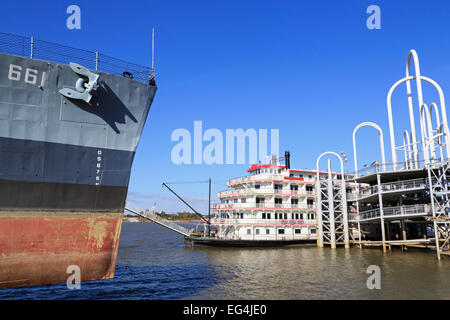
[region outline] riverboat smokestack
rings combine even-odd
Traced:
[[[285,151],[285,169],[290,169],[290,153],[289,151]]]

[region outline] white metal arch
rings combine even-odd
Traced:
[[[415,76],[410,76],[399,80],[391,87],[387,95],[387,106],[389,126],[390,140],[391,146],[392,160],[394,164],[394,170],[397,170],[397,157],[395,141],[394,125],[393,124],[392,109],[391,98],[394,91],[399,85],[407,81],[419,78]],[[447,121],[445,101],[443,92],[441,88],[435,81],[430,78],[424,76],[420,76],[420,79],[425,81],[429,83],[434,86],[437,91],[438,91],[441,109],[442,121],[447,126]],[[417,142],[418,141],[414,140],[415,134],[415,127],[412,123],[411,128],[411,142],[413,146],[414,159],[418,162],[418,153],[414,149],[414,145],[417,146]],[[410,109],[410,120],[414,118]],[[448,142],[448,137],[446,137],[446,141]]]
[[[446,152],[447,160],[450,160],[450,149],[448,145],[448,143],[450,135],[450,131],[447,125],[443,123],[442,122],[437,131],[438,134],[441,133],[445,136],[446,140]],[[439,144],[442,145],[442,143]]]
[[[340,161],[342,177],[342,181],[345,182],[344,179],[344,170],[343,161],[341,157],[336,153],[331,151],[327,151],[327,152],[322,153],[318,158],[316,162],[316,166],[317,178],[319,178],[319,162],[322,157],[323,156],[327,154],[331,154],[337,156]]]
[[[412,159],[411,158],[411,142],[410,135],[408,131],[409,130],[405,130],[403,134],[404,153],[404,158],[407,170],[408,170]]]
[[[430,117],[431,119],[433,114],[433,110],[435,111],[436,115],[436,131],[439,126],[440,126],[441,122],[440,121],[439,110],[435,102],[431,103],[429,109]]]
[[[420,77],[420,66],[417,54],[415,50],[410,50],[407,58],[406,69],[406,78],[410,77],[410,67],[411,57],[413,58],[415,70],[416,80],[417,93],[419,102],[419,107],[423,105],[423,100],[422,87]],[[406,86],[409,112],[410,116],[411,136],[412,141],[413,145],[414,155],[414,160],[418,162],[418,150],[416,142],[417,142],[415,126],[414,112],[413,105],[410,80],[408,79],[406,82]]]
[[[341,188],[342,194],[341,198],[343,209],[342,207],[342,212],[344,228],[344,240],[345,248],[349,248],[350,244],[349,240],[348,219],[347,205],[346,190],[346,186],[344,174],[344,167],[342,158],[336,152],[328,151],[323,153],[317,158],[316,163],[316,193],[319,200],[321,191],[320,188],[320,178],[319,163],[321,158],[327,154],[336,156],[339,159],[341,168]],[[329,203],[330,209],[330,221],[331,243],[331,248],[336,248],[336,242],[334,220],[334,213],[331,214],[332,210],[334,206],[334,199],[330,192],[329,188],[329,202],[331,196],[331,203]],[[319,247],[323,247],[323,222],[321,201],[318,201],[317,202],[318,206],[317,206],[319,234],[318,233],[319,241]]]
[[[356,126],[353,132],[353,147],[354,159],[355,173],[355,177],[359,176],[358,175],[357,153],[356,150],[356,133],[360,128],[365,127],[370,127],[374,128],[379,132],[380,140],[380,145],[383,171],[387,170],[386,169],[385,164],[385,159],[384,142],[383,133],[381,127],[376,124],[377,123],[369,122],[363,122]]]
[[[429,139],[433,136],[433,132],[430,114],[428,108],[426,104],[422,104],[420,108],[420,120],[421,130],[423,149],[425,153],[425,149],[426,150],[425,146],[428,140]],[[436,158],[434,144],[431,144],[431,150],[432,158]]]

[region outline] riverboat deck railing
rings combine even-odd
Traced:
[[[217,194],[219,198],[234,196],[246,195],[250,194],[259,195],[273,195],[298,196],[314,196],[314,191],[304,190],[277,189],[271,188],[261,188],[257,189],[253,188],[254,189],[234,189],[221,191]]]
[[[244,219],[232,218],[215,218],[211,220],[211,225],[237,225],[244,226],[251,225],[255,226],[262,225],[262,226],[279,225],[287,226],[289,225],[293,226],[298,225],[316,225],[317,223],[316,219],[266,219],[248,218]]]
[[[97,52],[79,49],[68,46],[58,44],[37,39],[33,37],[27,37],[0,32],[0,52],[7,54],[16,55],[29,58],[65,64],[72,62],[77,63],[91,70],[103,72],[117,75],[121,75],[125,72],[130,73],[134,79],[143,82],[147,82],[154,74],[153,68],[143,66],[119,59]]]
[[[272,209],[276,209],[299,210],[311,210],[315,209],[315,205],[311,204],[286,204],[264,203],[251,203],[247,202],[245,203],[217,203],[212,205],[211,209],[216,210],[225,210],[234,209],[238,210],[245,209],[255,209],[259,208]]]

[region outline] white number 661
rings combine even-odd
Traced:
[[[10,65],[8,77],[11,80],[20,81],[21,77],[22,66],[11,64]],[[24,81],[27,83],[35,85],[37,81],[38,70],[30,68],[27,68],[25,74]]]

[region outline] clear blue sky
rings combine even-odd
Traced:
[[[225,129],[276,128],[280,130],[280,153],[289,148],[292,154],[292,167],[313,169],[318,155],[325,151],[345,151],[349,160],[345,167],[353,172],[352,131],[362,121],[374,121],[384,129],[388,162],[391,158],[387,127],[386,94],[391,85],[404,76],[406,58],[410,49],[417,49],[423,74],[435,79],[447,94],[450,83],[450,3],[446,1],[367,1],[363,0],[267,1],[218,0],[214,1],[70,1],[53,1],[10,1],[3,3],[0,13],[0,31],[30,36],[79,48],[99,51],[112,56],[146,65],[151,63],[151,27],[156,28],[156,61],[158,90],[132,168],[129,199],[144,207],[150,207],[156,200],[158,209],[171,212],[185,209],[167,190],[160,189],[162,181],[185,181],[213,179],[213,200],[229,178],[245,175],[248,165],[174,165],[171,161],[171,151],[175,143],[170,140],[171,133],[178,128],[192,130],[194,120],[202,120],[204,128],[216,128],[225,133]],[[366,127],[359,133],[360,149],[359,158],[361,165],[380,158],[376,132]],[[174,185],[175,189],[192,202],[193,207],[206,212],[207,184]],[[403,87],[394,96],[394,115],[399,133],[410,127]],[[71,3],[81,7],[81,30],[67,30],[66,25],[66,9]],[[366,7],[375,3],[381,7],[381,30],[366,29]],[[432,90],[425,90],[425,102],[429,104],[438,99]]]

